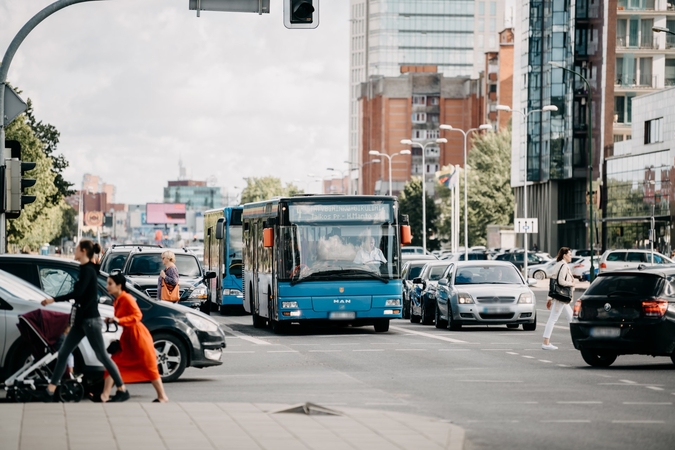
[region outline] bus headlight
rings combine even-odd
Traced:
[[[283,301],[282,304],[282,308],[285,309],[296,309],[298,308],[298,304],[297,301]]]
[[[214,332],[218,330],[218,325],[214,322],[203,318],[195,314],[191,313],[186,314],[188,320],[192,326],[194,326],[197,330],[207,332]]]
[[[196,287],[191,293],[189,298],[192,299],[206,299],[207,297],[207,290],[206,286],[202,285]]]
[[[229,289],[225,288],[227,289],[223,289],[223,296],[230,296],[243,297],[243,294],[241,290],[237,289]]]
[[[385,307],[388,307],[401,306],[401,300],[399,299],[387,299],[385,303]]]

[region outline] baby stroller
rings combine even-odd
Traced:
[[[29,402],[38,397],[40,392],[45,390],[51,378],[53,366],[58,356],[58,351],[70,318],[69,314],[40,309],[19,316],[18,327],[23,341],[27,344],[31,354],[24,366],[6,380],[5,385],[8,400],[18,402]],[[62,381],[55,394],[55,399],[64,402],[79,402],[84,397],[84,390],[81,377],[76,377],[71,374],[67,374]]]

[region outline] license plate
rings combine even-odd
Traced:
[[[502,314],[511,312],[512,311],[508,308],[500,307],[484,307],[482,312],[484,313],[493,314]]]
[[[356,312],[343,311],[339,311],[337,312],[331,312],[329,315],[329,319],[332,320],[348,320],[355,319]]]
[[[593,327],[590,331],[590,336],[598,338],[615,338],[620,337],[621,332],[620,328],[606,327]]]

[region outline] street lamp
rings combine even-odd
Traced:
[[[444,138],[439,138],[429,141],[423,145],[418,142],[414,142],[410,139],[404,139],[399,142],[404,145],[417,146],[422,149],[422,220],[422,228],[423,250],[426,254],[426,172],[425,155],[427,146],[431,144],[439,144],[449,142]]]
[[[497,105],[496,109],[499,111],[503,111],[520,114],[523,118],[523,125],[525,130],[526,130],[529,117],[530,114],[540,112],[553,112],[558,110],[557,106],[553,105],[547,105],[540,109],[531,110],[525,114],[521,111],[512,109],[511,107],[504,105]],[[523,206],[524,218],[528,219],[528,213],[527,188],[528,184],[527,179],[527,163],[526,161],[523,200]],[[528,233],[525,233],[524,242],[524,274],[527,279],[528,261]],[[525,145],[525,153],[527,150],[527,145]]]
[[[588,162],[588,189],[590,201],[589,202],[589,230],[590,236],[589,240],[590,246],[590,279],[591,283],[595,279],[594,264],[594,250],[593,215],[593,193],[592,178],[593,170],[592,147],[592,105],[591,86],[587,79],[579,73],[565,67],[559,63],[550,60],[549,64],[554,67],[564,70],[578,76],[586,85],[588,92],[587,96],[588,116],[587,146]],[[654,26],[660,30],[662,29]]]
[[[362,176],[363,174],[362,169],[367,165],[374,163],[380,163],[381,161],[380,159],[376,158],[373,159],[364,163],[360,164],[350,161],[345,161],[345,163],[347,163],[351,165],[353,164],[359,167],[351,169],[353,170],[358,170],[359,172],[358,176],[359,176],[357,184],[357,188],[356,190],[358,195],[360,195],[362,190],[360,186],[362,182]]]
[[[663,32],[668,34],[675,35],[675,32],[670,31],[668,28],[655,26],[653,28],[652,26],[652,31],[658,33]]]
[[[410,155],[412,151],[405,149],[399,152],[389,155],[385,153],[380,152],[376,150],[370,150],[369,153],[370,155],[379,156],[384,156],[388,158],[389,162],[389,195],[391,196],[393,195],[392,184],[392,158],[398,155]]]
[[[440,129],[452,131],[457,131],[462,133],[464,137],[463,151],[464,159],[464,203],[465,201],[464,210],[464,229],[465,237],[464,241],[465,245],[465,260],[468,260],[468,202],[467,159],[467,138],[470,133],[481,130],[492,130],[492,126],[489,124],[483,124],[476,128],[472,128],[466,131],[444,124],[440,125]]]

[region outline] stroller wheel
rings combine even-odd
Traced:
[[[58,394],[60,401],[65,402],[79,402],[83,399],[84,395],[84,388],[82,384],[77,380],[66,380],[60,385],[58,390]]]
[[[7,391],[7,395],[6,397],[8,402],[24,403],[31,402],[33,399],[31,392],[25,389],[15,387]]]

